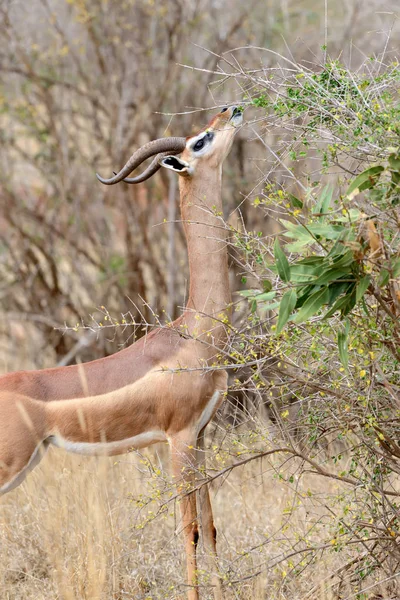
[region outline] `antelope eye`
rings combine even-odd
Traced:
[[[224,107],[221,111],[221,113],[223,113],[227,111],[228,109],[228,107]]]
[[[197,141],[193,147],[193,150],[196,151],[201,150],[203,148],[204,144],[204,139],[201,139]]]

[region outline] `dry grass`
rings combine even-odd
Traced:
[[[178,508],[169,485],[167,447],[159,445],[141,455],[137,454],[111,459],[96,460],[68,455],[64,451],[52,449],[23,485],[0,500],[0,597],[8,600],[102,600],[132,598],[144,600],[181,597],[185,590],[182,544],[177,532],[179,528]],[[329,551],[311,574],[292,576],[291,570],[298,557],[273,566],[289,546],[306,537],[309,544],[318,543],[320,526],[325,531],[333,517],[325,502],[327,496],[334,498],[338,490],[335,484],[311,476],[293,484],[279,479],[275,471],[280,466],[263,460],[234,470],[221,487],[219,480],[214,483],[212,495],[217,527],[221,565],[227,585],[225,597],[245,600],[271,598],[330,598],[322,578],[337,566],[337,555]],[[203,598],[211,597],[207,582],[207,573],[203,573]],[[215,465],[227,459],[224,454],[216,454]],[[306,595],[314,588],[311,596]]]

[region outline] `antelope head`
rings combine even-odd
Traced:
[[[229,152],[231,148],[235,131],[242,123],[243,119],[242,110],[234,106],[225,108],[212,119],[205,129],[199,132],[197,135],[186,138],[185,148],[182,153],[181,157],[170,155],[164,157],[160,160],[160,164],[165,167],[177,172],[181,175],[190,177],[194,175],[199,164],[215,168],[222,164]]]
[[[104,184],[112,185],[122,181],[129,183],[140,183],[151,177],[162,166],[170,169],[186,177],[193,176],[199,163],[215,168],[222,164],[231,147],[235,131],[242,123],[243,117],[241,108],[233,106],[225,108],[213,118],[207,126],[197,134],[186,138],[180,137],[161,138],[150,142],[141,147],[133,154],[125,165],[113,178],[105,179],[96,173],[97,178]],[[128,178],[128,175],[150,157],[154,157],[151,163],[144,172],[134,178]],[[182,157],[176,157],[179,153]]]

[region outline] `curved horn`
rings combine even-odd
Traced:
[[[177,151],[172,151],[168,152],[164,152],[157,154],[149,166],[145,170],[145,171],[136,177],[132,178],[124,178],[123,182],[130,184],[134,184],[143,182],[149,178],[161,168],[161,164],[160,163],[163,158],[169,155],[174,155],[180,153]]]
[[[105,185],[112,185],[118,183],[124,179],[145,160],[157,154],[164,153],[179,153],[184,150],[186,143],[186,138],[182,137],[171,137],[169,138],[162,138],[149,142],[137,150],[130,158],[123,168],[113,177],[109,179],[105,179],[96,173],[96,177]],[[151,164],[145,172],[136,178],[131,179],[139,179],[134,183],[138,183],[144,180],[144,175],[146,174],[145,180],[158,170],[158,164],[156,164],[154,159]]]

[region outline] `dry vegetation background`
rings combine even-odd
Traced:
[[[0,0],[0,298],[0,373],[86,361],[110,354],[143,333],[141,326],[106,327],[110,319],[154,323],[155,315],[175,317],[184,301],[187,278],[185,243],[177,215],[178,199],[176,180],[163,171],[143,185],[105,188],[96,182],[95,171],[106,174],[119,167],[139,144],[164,135],[188,135],[208,121],[210,109],[246,99],[240,78],[217,77],[219,64],[228,70],[279,66],[277,56],[260,51],[265,47],[311,66],[322,63],[327,42],[330,57],[339,57],[354,70],[368,57],[397,50],[400,38],[397,0],[250,0],[246,3],[229,0],[29,0]],[[178,538],[174,495],[170,487],[166,449],[162,447],[141,454],[101,461],[66,456],[62,451],[51,451],[24,485],[0,501],[0,598],[11,600],[104,600],[176,598],[184,592],[181,544]],[[399,556],[368,580],[351,570],[359,558],[350,545],[340,552],[336,542],[339,514],[348,491],[344,483],[309,473],[297,478],[302,458],[288,464],[273,456],[250,462],[215,480],[212,493],[227,599],[398,598],[392,574],[399,571]],[[224,198],[229,224],[265,234],[275,229],[274,220],[254,208],[252,201],[265,182],[283,183],[288,173],[274,151],[282,139],[262,121],[266,111],[252,107],[245,112],[248,123],[238,135],[224,171]],[[244,452],[269,449],[279,433],[264,410],[234,415],[246,406],[239,385],[231,403],[210,434],[211,474],[227,468]],[[243,263],[232,259],[232,290],[243,288]],[[301,182],[315,169],[315,162],[303,163],[295,177]],[[210,597],[206,573],[202,576],[204,598]],[[347,502],[350,512],[357,504],[356,494]],[[318,547],[318,555],[306,549]]]

